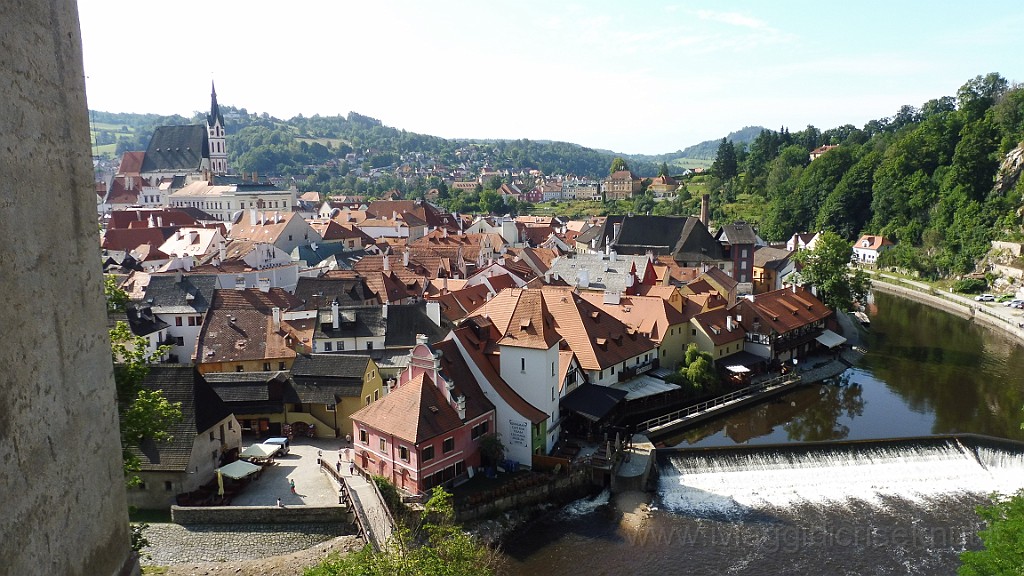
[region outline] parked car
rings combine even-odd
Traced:
[[[283,456],[289,454],[290,444],[289,439],[285,437],[271,437],[263,441],[264,444],[269,444],[276,445],[280,446],[279,454]]]
[[[1016,299],[1008,301],[1004,304],[1006,307],[1017,308],[1021,308],[1024,304],[1024,300]]]
[[[975,300],[981,302],[993,302],[995,299],[994,295],[987,293],[975,296]]]

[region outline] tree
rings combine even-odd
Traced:
[[[142,465],[132,450],[148,438],[158,442],[166,442],[173,439],[168,430],[182,418],[181,403],[170,403],[159,390],[146,390],[142,384],[149,372],[150,365],[166,354],[169,347],[160,345],[155,351],[149,352],[147,338],[133,335],[126,322],[120,321],[110,330],[110,336],[120,424],[122,455],[126,483],[131,487],[141,482],[138,473]]]
[[[854,299],[861,300],[865,297],[869,285],[865,274],[858,268],[851,274],[848,266],[851,255],[851,244],[832,231],[823,231],[813,251],[801,250],[793,257],[804,266],[800,276],[804,282],[817,288],[819,296],[826,305],[835,310],[849,310]]]
[[[723,138],[718,148],[716,156],[711,168],[712,174],[723,182],[733,178],[738,175],[738,161],[736,151],[733,143],[725,138]]]
[[[669,176],[669,169],[667,163],[663,162],[659,167],[657,177]]]
[[[117,279],[114,275],[104,274],[104,292],[106,299],[108,312],[124,312],[129,301],[127,293],[119,287]]]
[[[984,546],[982,550],[961,552],[960,558],[962,563],[957,574],[964,576],[1020,575],[1024,566],[1024,489],[1009,497],[995,497],[990,505],[977,507],[977,512],[987,526],[978,534]]]
[[[420,521],[420,525],[415,531],[403,526],[397,527],[392,537],[378,553],[368,546],[357,552],[344,556],[333,554],[320,564],[306,570],[304,576],[410,576],[424,574],[459,576],[482,576],[495,574],[499,568],[500,556],[467,534],[454,521],[454,513],[450,494],[439,487],[434,489],[431,497],[425,505]]]
[[[609,176],[619,171],[628,171],[629,167],[624,159],[620,157],[615,157],[612,162],[609,171]]]

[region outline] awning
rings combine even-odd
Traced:
[[[845,338],[830,330],[827,329],[815,339],[824,346],[830,349],[834,348],[846,342],[846,338]]]
[[[730,372],[738,374],[748,373],[752,371],[745,366],[739,365],[730,365],[725,368]]]
[[[654,377],[647,374],[643,374],[629,380],[612,384],[611,388],[619,390],[623,390],[627,392],[625,400],[629,401],[678,389],[679,386]]]
[[[246,477],[259,471],[261,467],[242,460],[238,460],[217,469],[219,471],[226,477],[238,480]]]
[[[268,458],[272,456],[280,449],[280,445],[270,444],[254,444],[245,448],[239,455],[243,457]]]
[[[625,398],[628,392],[624,390],[619,390],[608,387],[591,384],[584,384],[571,392],[559,402],[562,410],[576,413],[593,422],[598,422],[614,410]]]

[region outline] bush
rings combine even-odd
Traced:
[[[382,476],[374,475],[372,479],[380,492],[393,517],[397,518],[401,516],[405,513],[406,508],[397,489],[388,478]]]
[[[953,283],[953,291],[961,293],[981,293],[988,287],[988,283],[985,280],[977,278],[963,278]]]

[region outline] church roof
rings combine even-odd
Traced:
[[[140,171],[144,173],[155,172],[197,172],[201,170],[202,161],[209,158],[209,148],[207,127],[200,125],[187,125],[183,126],[161,126],[156,128],[148,147]]]

